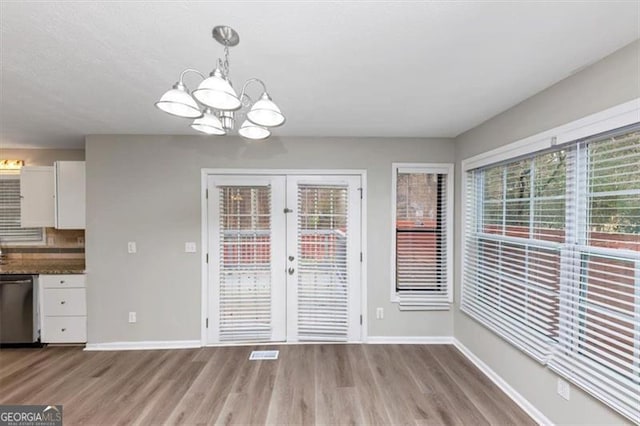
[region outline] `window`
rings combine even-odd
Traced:
[[[40,243],[44,241],[44,233],[43,228],[21,228],[20,202],[21,198],[20,189],[20,182],[19,175],[15,174],[2,174],[0,177],[0,243],[5,244],[10,243],[14,244],[29,243]]]
[[[512,160],[468,170],[466,174],[465,241],[462,310],[522,350],[632,419],[640,417],[640,191],[640,123]]]
[[[399,303],[400,310],[448,309],[451,302],[451,274],[450,261],[451,257],[452,191],[453,165],[393,164],[393,220],[392,301]]]

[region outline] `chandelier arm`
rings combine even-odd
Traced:
[[[263,92],[267,92],[266,86],[264,82],[261,80],[257,78],[249,78],[244,84],[241,92],[240,99],[242,99],[244,95],[245,96],[249,97],[246,95],[246,89],[249,84],[254,82],[258,83],[262,86],[263,90]]]
[[[244,107],[247,107],[253,103],[253,101],[249,95],[243,92],[242,94],[241,92],[240,98],[241,102]],[[246,104],[244,104],[243,99],[247,99],[248,103]]]
[[[179,83],[182,85],[184,85],[183,80],[185,75],[190,72],[198,74],[203,80],[206,79],[206,76],[202,73],[196,69],[190,68],[188,68],[183,71],[182,72],[180,76]]]

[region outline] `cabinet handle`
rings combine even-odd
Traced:
[[[65,282],[65,280],[60,280],[60,284],[64,284]]]
[[[66,302],[64,300],[59,303],[62,305],[64,305]]]
[[[66,331],[66,328],[62,328],[61,331],[64,332]]]

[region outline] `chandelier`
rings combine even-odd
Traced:
[[[213,38],[224,46],[224,60],[218,59],[216,68],[210,74],[208,78],[198,70],[190,68],[185,69],[180,75],[179,81],[169,90],[165,92],[155,106],[168,114],[193,120],[190,127],[195,130],[210,135],[226,135],[234,129],[236,121],[242,121],[237,133],[245,138],[255,140],[267,139],[271,134],[271,128],[282,125],[285,121],[285,117],[269,95],[263,81],[253,77],[245,82],[239,96],[234,89],[229,78],[229,48],[239,44],[239,34],[229,26],[215,26],[212,32]],[[197,88],[191,94],[184,82],[184,76],[190,72],[199,75],[202,80]],[[261,97],[254,102],[245,90],[252,84],[261,85],[262,91]]]

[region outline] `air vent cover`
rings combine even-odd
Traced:
[[[252,360],[278,360],[279,350],[267,350],[265,351],[252,351],[252,352],[249,359]]]

